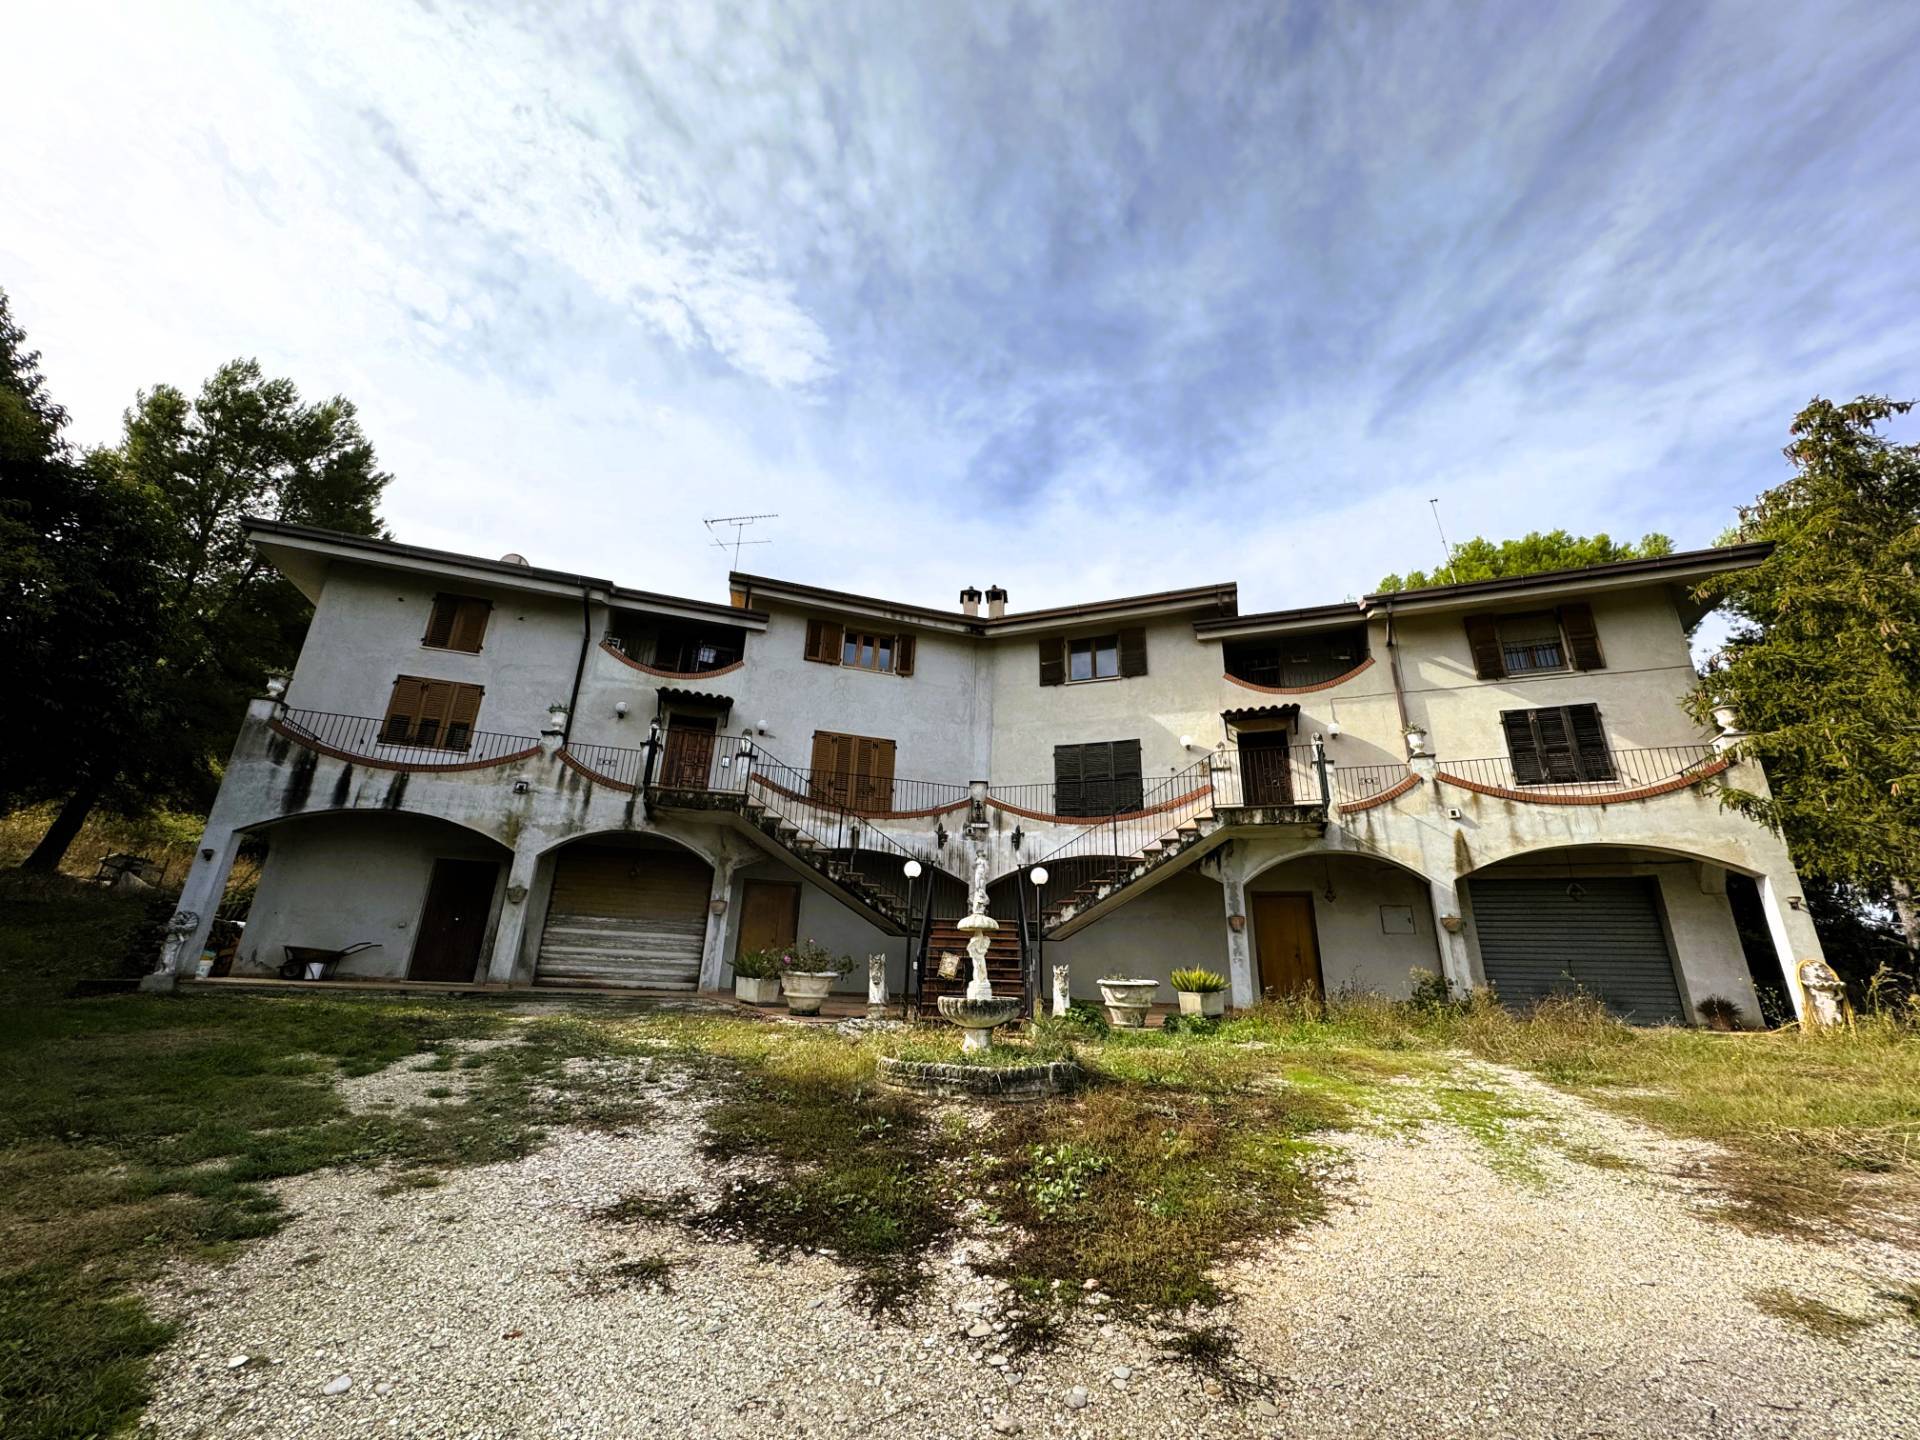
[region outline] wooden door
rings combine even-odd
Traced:
[[[665,788],[703,790],[709,788],[709,776],[715,745],[717,721],[710,717],[676,715],[671,718],[665,741],[660,783]]]
[[[1291,804],[1293,799],[1290,769],[1289,733],[1284,730],[1243,732],[1237,737],[1241,759],[1244,803],[1255,806]]]
[[[408,970],[408,979],[460,983],[474,981],[490,919],[499,865],[489,860],[436,859]]]
[[[1324,992],[1311,895],[1303,893],[1258,894],[1252,897],[1255,938],[1262,993],[1281,996],[1308,994],[1318,997]]]
[[[737,929],[736,955],[759,949],[781,949],[791,946],[796,940],[802,887],[794,882],[743,881],[740,919]]]

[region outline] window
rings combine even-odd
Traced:
[[[892,803],[895,751],[894,740],[829,732],[815,732],[811,773],[808,787],[809,797],[821,803],[862,812],[891,810]]]
[[[436,594],[422,644],[431,647],[475,653],[481,650],[492,604],[485,599],[451,594]]]
[[[856,631],[844,628],[839,622],[820,619],[809,619],[804,656],[808,661],[906,677],[914,673],[916,642],[914,635]]]
[[[1140,743],[1137,739],[1056,746],[1054,751],[1055,779],[1054,814],[1072,817],[1101,817],[1140,809],[1144,801]]]
[[[1554,613],[1542,611],[1504,617],[1496,623],[1504,670],[1510,675],[1566,668],[1565,654],[1558,620]]]
[[[1044,686],[1138,676],[1147,674],[1145,628],[1132,628],[1101,636],[1069,638],[1050,636],[1039,641],[1039,683]]]
[[[1501,712],[1502,724],[1517,784],[1523,785],[1612,781],[1616,774],[1597,707],[1591,704]]]
[[[1585,604],[1566,604],[1555,610],[1503,615],[1468,615],[1464,622],[1477,678],[1498,679],[1509,676],[1572,669],[1585,671],[1605,668],[1591,607]]]
[[[403,675],[396,679],[379,738],[383,744],[462,751],[469,749],[477,713],[484,691],[480,686]]]

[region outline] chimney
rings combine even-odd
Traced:
[[[1009,592],[996,584],[988,588],[985,595],[987,610],[987,617],[991,619],[999,619],[1004,616]]]
[[[975,587],[969,585],[960,592],[960,603],[963,614],[970,616],[978,616],[982,593]]]

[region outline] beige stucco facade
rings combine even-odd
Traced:
[[[761,877],[801,883],[800,932],[853,955],[887,954],[894,994],[907,985],[927,882],[897,905],[863,903],[790,837],[831,833],[864,868],[918,859],[949,897],[977,847],[997,880],[1031,887],[1035,862],[1098,851],[1095,821],[1054,810],[1056,747],[1138,742],[1143,805],[1174,796],[1163,824],[1190,828],[1175,857],[1148,845],[1159,818],[1133,819],[1101,884],[1082,886],[1079,869],[1028,893],[1047,967],[1068,965],[1078,996],[1111,971],[1163,978],[1180,965],[1228,971],[1237,1005],[1262,989],[1258,897],[1295,894],[1309,910],[1323,988],[1404,995],[1422,971],[1466,989],[1489,981],[1471,882],[1558,872],[1650,878],[1685,1015],[1711,994],[1757,1014],[1750,969],[1729,909],[1728,876],[1755,881],[1787,995],[1793,966],[1820,953],[1781,841],[1720,805],[1707,779],[1763,788],[1759,767],[1687,718],[1689,585],[1752,554],[1710,553],[1483,587],[1456,587],[1265,616],[1241,616],[1230,584],[1045,612],[934,611],[737,574],[725,603],[654,596],[598,579],[275,526],[256,528],[260,549],[315,601],[314,624],[284,696],[258,702],[246,718],[188,888],[173,962],[198,952],[240,836],[263,836],[268,856],[239,968],[270,969],[284,944],[339,946],[376,939],[347,973],[406,976],[434,859],[493,859],[500,869],[473,981],[533,985],[556,867],[595,836],[653,834],[697,857],[710,881],[699,985],[728,984],[744,884]],[[893,801],[867,816],[828,815],[800,789],[753,807],[670,804],[647,786],[684,715],[717,731],[709,772],[718,788],[807,769],[818,731],[891,741]],[[484,687],[472,729],[497,738],[478,761],[311,744],[303,715],[363,717],[374,739],[399,675]],[[1514,772],[1502,712],[1591,706],[1622,769],[1609,785],[1464,784]],[[1539,614],[1575,604],[1591,621],[1604,662],[1489,678],[1462,617]],[[1275,643],[1335,626],[1364,628],[1367,652],[1346,672],[1285,691],[1230,676],[1226,644]],[[658,624],[723,631],[741,659],[705,674],[664,674],[602,642],[615,629]],[[876,673],[808,658],[810,621],[913,639],[912,674]],[[1049,643],[1135,635],[1134,674],[1043,684]],[[1284,813],[1254,806],[1243,772],[1249,731],[1285,731],[1294,778]],[[478,651],[424,645],[436,595],[476,597],[492,607]],[[1639,787],[1631,757],[1685,755],[1678,781]],[[1323,805],[1315,756],[1328,765]]]

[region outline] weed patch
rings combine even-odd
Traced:
[[[1776,1287],[1754,1292],[1749,1298],[1762,1311],[1820,1338],[1843,1342],[1877,1323],[1874,1319],[1848,1313],[1816,1299],[1799,1295],[1783,1288]]]

